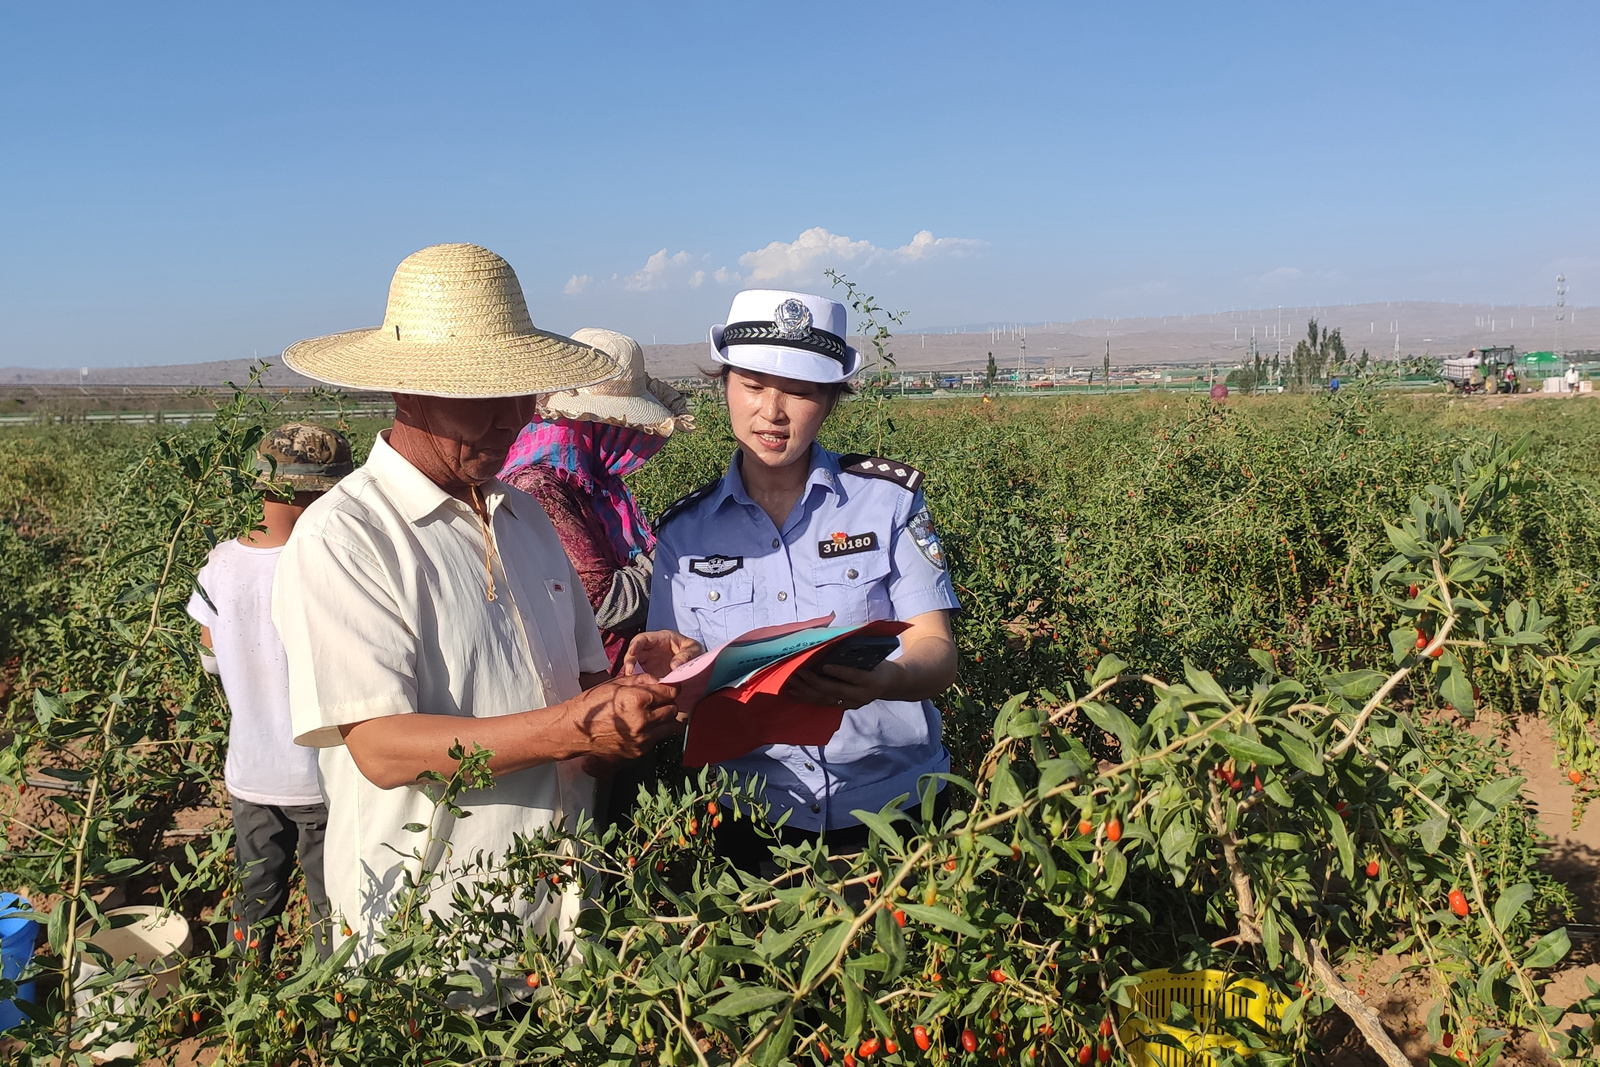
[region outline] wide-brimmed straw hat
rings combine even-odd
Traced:
[[[858,351],[846,343],[847,313],[843,304],[829,298],[797,292],[761,289],[741,291],[734,296],[726,324],[711,326],[710,337],[714,360],[728,366],[816,383],[828,384],[846,381],[861,368]]]
[[[423,249],[405,258],[394,273],[382,326],[300,341],[284,352],[285,364],[307,377],[345,388],[460,398],[486,398],[524,395],[592,385],[617,373],[615,360],[587,345],[534,327],[518,279],[509,264],[495,253],[473,244],[442,244]]]
[[[573,340],[593,347],[611,357],[620,371],[617,376],[591,386],[549,394],[539,398],[539,411],[549,416],[628,426],[666,437],[677,431],[693,430],[694,416],[688,413],[687,400],[673,387],[646,374],[642,347],[631,337],[605,329],[585,328],[573,332]]]

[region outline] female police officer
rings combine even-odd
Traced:
[[[959,606],[921,489],[922,473],[905,464],[869,456],[835,454],[814,443],[817,433],[860,365],[859,353],[845,344],[846,308],[824,297],[774,290],[749,290],[735,296],[727,324],[711,327],[711,342],[738,447],[724,476],[676,502],[661,515],[648,626],[678,630],[711,648],[755,627],[835,614],[835,626],[892,618],[908,622],[898,654],[869,671],[829,665],[794,677],[791,693],[803,701],[847,708],[840,731],[823,747],[770,745],[723,765],[736,773],[764,776],[773,822],[789,810],[788,834],[826,834],[831,846],[865,842],[865,832],[851,810],[877,811],[903,793],[918,797],[920,776],[948,770],[939,714],[929,699],[955,681],[957,661],[948,614]],[[747,869],[756,869],[766,849],[739,821],[724,830],[723,850]]]

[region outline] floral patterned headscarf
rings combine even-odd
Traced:
[[[553,469],[558,476],[591,496],[609,541],[624,560],[654,547],[655,537],[622,477],[638,469],[662,448],[667,438],[630,427],[578,420],[536,418],[520,434],[501,473],[502,478],[521,468],[538,463]]]

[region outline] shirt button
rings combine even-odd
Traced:
[[[775,549],[779,548],[781,543],[778,538],[774,538],[771,543],[771,547]]]
[[[851,580],[858,578],[858,570],[851,568],[846,571],[846,577]]]
[[[781,602],[786,601],[788,597],[787,591],[780,591],[777,595],[777,599]]]
[[[811,762],[807,762],[803,765],[807,771],[814,771],[816,766]]]
[[[813,813],[820,813],[821,808],[819,804],[815,803],[811,804],[810,809]]]
[[[720,599],[720,592],[716,590],[712,590],[707,593],[709,601],[715,602]]]

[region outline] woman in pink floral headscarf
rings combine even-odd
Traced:
[[[592,387],[541,396],[538,417],[523,430],[500,474],[503,481],[537,498],[553,523],[589,597],[615,672],[630,638],[645,627],[655,537],[623,479],[659,451],[673,431],[693,429],[685,399],[674,389],[645,375],[641,348],[632,338],[602,329],[576,330],[572,338],[613,356],[623,371],[619,377]]]

